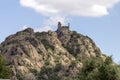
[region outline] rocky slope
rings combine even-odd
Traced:
[[[57,72],[56,76],[61,77],[66,76],[70,77],[74,77],[77,73],[79,68],[83,67],[82,60],[89,58],[96,58],[98,57],[104,59],[105,57],[101,52],[100,50],[91,39],[87,36],[85,36],[76,32],[77,31],[71,31],[69,30],[69,26],[62,26],[59,23],[57,31],[39,32],[34,32],[34,30],[30,28],[25,29],[25,30],[17,32],[16,34],[8,36],[5,41],[1,43],[0,48],[2,55],[7,61],[8,62],[7,65],[8,66],[10,67],[12,71],[11,74],[11,80],[50,80],[48,75],[47,74],[43,74],[43,75],[42,78],[40,77],[37,76],[38,72],[39,74],[41,73],[42,75],[42,70],[48,68],[54,68],[54,70],[58,70],[55,72]]]

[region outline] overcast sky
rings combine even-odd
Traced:
[[[87,35],[93,39],[94,41],[104,54],[111,55],[113,55],[113,59],[118,63],[120,60],[120,14],[120,0],[1,0],[0,5],[0,42],[1,42],[9,35],[14,34],[18,31],[22,30],[28,27],[30,27],[34,28],[35,31],[46,31],[50,29],[51,30],[56,30],[58,21],[61,21],[63,25],[68,25],[66,24],[70,23],[70,28],[71,30],[75,30],[80,33],[86,35]]]

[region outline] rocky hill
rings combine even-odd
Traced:
[[[100,50],[93,41],[93,40],[88,37],[78,33],[75,31],[71,31],[69,30],[69,26],[62,26],[61,23],[58,23],[58,29],[54,32],[55,31],[41,32],[34,32],[34,30],[30,28],[28,28],[22,31],[20,31],[15,34],[8,36],[5,41],[1,43],[0,48],[2,55],[7,61],[7,67],[8,65],[11,69],[11,80],[57,80],[64,77],[68,77],[67,78],[66,80],[68,80],[68,78],[72,78],[76,76],[79,71],[79,69],[83,67],[83,63],[82,61],[86,59],[92,58],[94,59],[99,58],[103,60],[107,57],[106,56],[102,54]]]

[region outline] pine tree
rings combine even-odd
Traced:
[[[2,57],[0,53],[0,79],[9,79],[10,77],[10,67],[9,69],[6,65],[6,62]]]

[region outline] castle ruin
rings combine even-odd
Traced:
[[[58,26],[57,33],[62,32],[68,32],[69,30],[69,28],[70,24],[68,22],[68,26],[62,26],[61,22],[58,22]]]

